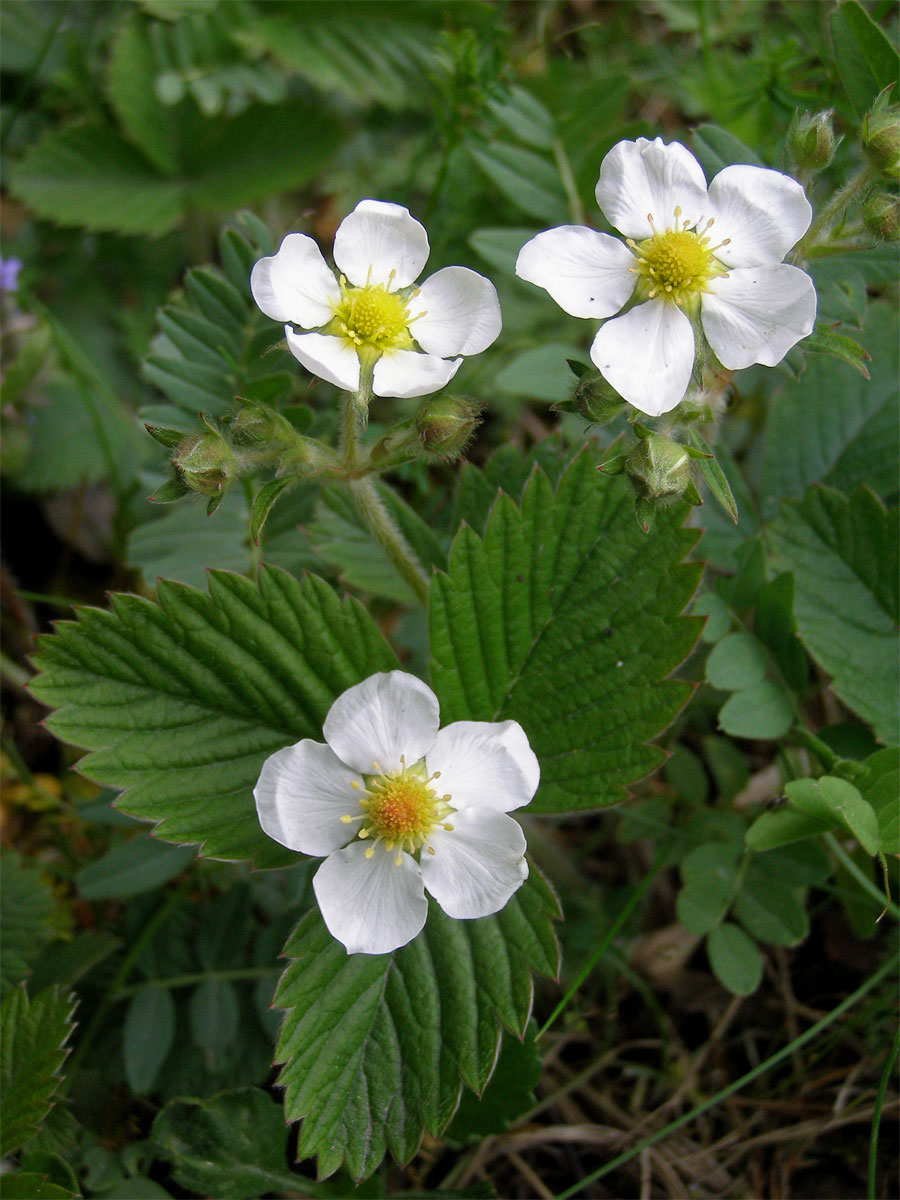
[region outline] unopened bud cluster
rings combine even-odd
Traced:
[[[900,179],[900,106],[889,103],[887,88],[876,100],[872,108],[864,117],[861,132],[863,152],[871,165],[887,179],[893,181]]]
[[[828,166],[832,160],[837,143],[833,123],[833,111],[827,110],[816,114],[804,113],[795,117],[788,135],[788,146],[791,157],[797,169],[801,171],[818,171]]]
[[[448,460],[456,459],[461,455],[471,440],[480,421],[481,404],[464,398],[446,395],[427,399],[419,408],[415,417],[415,426],[419,444],[428,456]]]

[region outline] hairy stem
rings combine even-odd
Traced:
[[[377,542],[384,549],[402,577],[410,586],[419,602],[425,607],[428,594],[428,580],[417,558],[388,512],[376,490],[374,482],[370,477],[349,480],[348,485],[356,510]]]

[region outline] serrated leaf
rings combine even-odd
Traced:
[[[159,235],[174,227],[182,217],[184,204],[182,189],[178,182],[161,174],[111,127],[94,123],[47,130],[28,150],[11,171],[11,188],[15,195],[37,215],[64,225],[81,225],[92,230],[115,230],[122,233]]]
[[[538,99],[522,88],[513,85],[504,99],[490,99],[487,106],[493,115],[519,140],[541,149],[551,149],[556,132],[555,120],[552,114]]]
[[[535,1103],[534,1089],[539,1083],[542,1073],[541,1056],[536,1041],[536,1028],[533,1017],[522,1040],[508,1033],[504,1034],[495,1070],[480,1097],[469,1091],[464,1091],[457,1111],[444,1137],[451,1142],[462,1143],[473,1138],[482,1139],[491,1134],[502,1133],[512,1121],[529,1110]]]
[[[837,68],[852,105],[858,115],[862,115],[884,88],[897,81],[900,62],[897,51],[885,35],[856,0],[846,0],[830,12],[830,26]]]
[[[0,1090],[4,1096],[0,1112],[0,1156],[5,1157],[26,1143],[37,1131],[52,1106],[51,1098],[59,1083],[58,1073],[67,1053],[65,1044],[72,1030],[71,1018],[75,1005],[74,998],[54,988],[43,991],[30,1001],[24,986],[20,985],[4,996],[0,1021]]]
[[[126,1011],[122,1037],[122,1047],[126,1079],[133,1093],[139,1097],[152,1092],[159,1070],[173,1045],[176,1026],[175,1006],[170,990],[166,987],[148,985],[140,988],[131,1000]]]
[[[744,631],[727,634],[712,649],[706,663],[705,672],[707,681],[717,689],[733,691],[752,686],[764,678],[768,664],[764,647],[756,637]]]
[[[4,992],[27,977],[33,959],[54,935],[50,921],[55,905],[49,886],[41,877],[37,869],[27,866],[14,852],[4,850],[0,856],[2,871],[2,887],[0,891],[0,936],[2,940],[2,955],[0,959],[0,991]]]
[[[808,352],[814,352],[831,357],[849,366],[867,381],[871,378],[866,362],[870,360],[870,355],[855,339],[820,328],[804,338],[804,349]]]
[[[483,148],[472,146],[468,152],[508,201],[527,214],[549,223],[564,223],[567,217],[565,194],[556,168],[547,158],[527,149],[501,142],[494,142]]]
[[[763,966],[761,956],[755,944],[742,929],[732,923],[725,923],[712,930],[707,940],[707,952],[712,970],[719,982],[735,995],[747,995],[756,990],[762,978]]]
[[[476,1091],[484,1087],[494,1068],[501,1026],[521,1036],[529,1019],[532,995],[531,970],[553,975],[558,964],[550,919],[556,912],[555,901],[534,871],[498,914],[476,920],[454,921],[431,903],[426,927],[418,937],[391,955],[349,955],[329,936],[316,909],[303,918],[283,951],[292,960],[276,990],[275,1005],[287,1010],[275,1057],[284,1064],[278,1082],[285,1090],[286,1119],[303,1118],[297,1156],[317,1155],[319,1176],[329,1175],[343,1162],[356,1179],[370,1175],[387,1151],[403,1163],[416,1151],[424,1131],[437,1136],[455,1112],[461,1082]]]
[[[782,686],[768,679],[763,680],[733,693],[720,710],[718,718],[720,728],[730,736],[757,739],[776,739],[781,737],[790,729],[795,717],[794,705]]]
[[[716,593],[711,591],[703,593],[696,598],[691,610],[693,614],[705,616],[707,618],[701,637],[704,642],[714,644],[728,633],[731,623],[731,615],[727,603]]]
[[[798,635],[809,653],[832,678],[832,688],[846,705],[872,724],[877,735],[887,741],[895,739],[900,717],[897,644],[898,604],[898,509],[887,510],[867,488],[859,488],[849,498],[830,488],[818,487],[809,490],[802,503],[786,503],[781,517],[767,530],[774,572],[792,571],[795,585],[794,608]]]
[[[173,1164],[174,1177],[182,1187],[201,1194],[219,1197],[223,1200],[242,1200],[271,1192],[305,1196],[335,1195],[333,1189],[287,1170],[286,1132],[281,1107],[259,1088],[246,1087],[220,1093],[206,1100],[174,1100],[158,1113],[153,1123],[152,1140],[160,1156]]]
[[[496,499],[482,541],[468,528],[461,529],[451,549],[448,573],[434,576],[429,603],[433,685],[440,700],[443,721],[516,719],[523,726],[541,763],[542,783],[530,811],[554,811],[594,807],[622,800],[624,786],[660,765],[663,752],[645,743],[667,726],[689,695],[686,685],[665,679],[695,644],[701,622],[680,616],[697,583],[698,567],[679,563],[696,536],[678,526],[684,509],[672,508],[661,515],[657,532],[645,538],[634,523],[632,497],[622,481],[599,476],[589,455],[583,452],[570,465],[554,494],[545,473],[535,470],[523,495],[521,511],[503,494]]]
[[[76,1193],[49,1181],[42,1175],[35,1172],[18,1171],[12,1174],[4,1175],[0,1189],[3,1200],[72,1200]]]
[[[831,827],[842,828],[856,838],[867,853],[874,856],[881,848],[879,823],[874,809],[861,795],[857,788],[844,779],[830,776],[823,776],[816,780],[809,778],[792,781],[785,786],[785,792],[789,802],[794,809],[808,816],[828,823]]]
[[[301,584],[277,568],[262,566],[257,585],[237,575],[211,571],[208,596],[192,588],[160,580],[157,603],[127,594],[112,596],[113,610],[79,609],[77,622],[60,622],[55,635],[43,637],[35,661],[40,671],[32,685],[37,698],[59,709],[46,722],[62,738],[92,750],[78,765],[87,775],[129,790],[116,805],[141,819],[159,822],[157,833],[166,840],[201,844],[207,856],[254,860],[260,865],[282,864],[294,858],[261,832],[251,792],[266,756],[304,737],[320,738],[322,721],[336,696],[375,671],[393,669],[398,663],[368,614],[354,601],[341,602],[325,581],[310,575]]]
[[[783,498],[801,499],[809,484],[821,482],[849,491],[864,482],[885,499],[897,492],[900,439],[896,417],[898,402],[898,349],[896,333],[896,312],[891,304],[872,303],[861,335],[872,356],[870,381],[858,377],[839,363],[815,355],[797,380],[784,383],[771,400],[766,428],[761,492],[765,517],[774,517]]]

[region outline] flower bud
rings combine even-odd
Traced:
[[[625,470],[639,498],[649,500],[681,495],[691,482],[691,459],[685,447],[658,434],[650,433],[641,439],[625,460]]]
[[[467,399],[451,396],[441,396],[424,402],[416,413],[415,424],[420,444],[427,453],[448,459],[454,459],[463,453],[480,421],[480,405]]]
[[[590,422],[600,425],[607,424],[621,414],[625,407],[625,401],[601,375],[583,375],[576,385],[572,403],[574,410]]]
[[[788,135],[788,144],[791,157],[798,168],[808,170],[820,170],[828,166],[834,155],[836,140],[833,125],[833,111],[827,110],[814,114],[806,113],[802,115],[796,114]]]
[[[871,165],[890,179],[897,179],[900,175],[900,108],[895,105],[887,105],[876,100],[875,106],[865,115],[861,131],[863,150]]]
[[[888,241],[897,239],[900,231],[900,198],[888,192],[874,192],[865,202],[862,209],[862,216],[866,229],[878,239]]]
[[[289,421],[274,410],[262,404],[250,404],[241,408],[230,421],[230,436],[237,446],[255,445],[263,443],[275,447],[291,444],[295,438],[295,432]]]
[[[208,496],[214,496],[224,491],[236,473],[237,462],[231,449],[220,434],[211,431],[206,433],[188,437],[180,445],[172,461],[177,475],[190,490]]]

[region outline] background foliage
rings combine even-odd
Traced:
[[[898,831],[896,247],[866,232],[849,209],[832,250],[809,264],[819,295],[818,355],[798,346],[776,372],[754,367],[734,378],[715,450],[741,515],[674,504],[645,538],[624,482],[594,470],[625,426],[596,427],[566,409],[574,383],[565,359],[584,359],[592,331],[513,276],[517,248],[548,224],[600,222],[592,196],[600,159],[619,138],[660,135],[689,143],[709,175],[735,160],[791,170],[786,145],[794,113],[832,108],[840,141],[830,166],[804,178],[816,209],[861,166],[860,122],[897,70],[893,5],[655,0],[637,4],[227,0],[8,0],[1,9],[3,257],[23,264],[3,303],[3,624],[2,1149],[17,1165],[0,1183],[9,1197],[755,1194],[890,1194],[897,1158],[886,1116],[897,1113],[891,943],[896,924]],[[329,246],[337,222],[365,195],[406,204],[429,228],[431,270],[461,262],[495,279],[505,332],[487,353],[466,361],[453,386],[486,406],[465,464],[411,464],[393,472],[381,496],[433,579],[427,615],[338,488],[246,479],[218,498],[170,498],[169,452],[142,424],[185,436],[232,419],[236,398],[273,407],[301,434],[329,439],[336,429],[335,390],[303,374],[247,293],[249,265],[295,228]],[[433,682],[445,719],[519,719],[542,761],[543,785],[527,817],[533,877],[500,915],[460,924],[433,913],[423,936],[394,956],[348,959],[323,930],[311,897],[311,865],[262,836],[248,798],[263,757],[288,741],[318,734],[331,700],[349,684],[398,663]],[[410,401],[380,401],[371,413],[370,442],[411,414]]]

